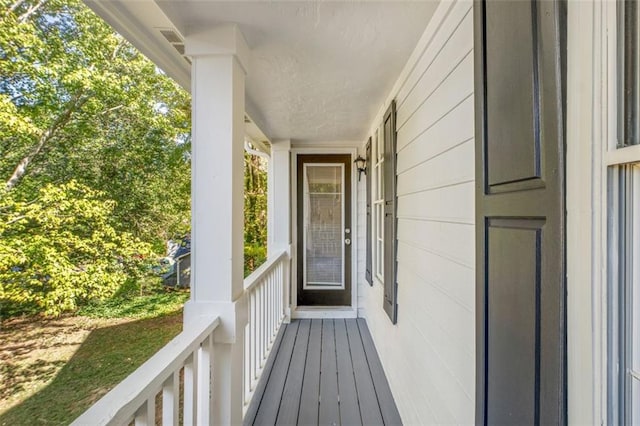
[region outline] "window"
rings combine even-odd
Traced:
[[[396,166],[397,162],[396,147],[397,134],[395,125],[396,111],[395,99],[393,100],[385,113],[383,121],[373,136],[373,231],[373,274],[384,287],[383,308],[394,325],[397,321],[397,231]]]
[[[384,172],[384,141],[382,135],[378,128],[374,134],[373,143],[373,194],[373,240],[374,244],[373,257],[373,269],[375,277],[381,282],[383,282],[384,266]]]
[[[618,104],[620,109],[618,127],[618,147],[623,147],[640,144],[640,111],[639,107],[640,101],[640,30],[639,26],[640,14],[640,7],[637,0],[629,0],[618,3],[618,51],[619,59],[618,86],[619,100]]]
[[[609,365],[608,384],[608,423],[613,424],[640,424],[640,71],[640,9],[637,1],[617,2],[618,8],[618,134],[617,141],[610,148],[608,155],[609,168],[608,173],[608,248],[609,252],[608,303],[608,327],[607,340]]]
[[[610,205],[614,207],[610,217],[609,242],[609,253],[611,269],[609,273],[609,316],[610,332],[608,336],[609,356],[611,360],[610,369],[609,394],[610,424],[640,424],[640,164],[627,164],[610,167],[609,174]]]

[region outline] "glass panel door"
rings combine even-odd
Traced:
[[[351,228],[351,176],[353,165],[353,157],[348,154],[298,154],[296,160],[296,282],[296,296],[297,306],[350,306],[352,298],[351,270],[352,244],[353,234]]]
[[[318,290],[344,288],[344,266],[343,262],[344,254],[343,238],[344,222],[344,164],[304,164],[303,180],[304,190],[303,212],[304,222],[304,289],[314,289]]]

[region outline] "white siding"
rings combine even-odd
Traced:
[[[370,288],[364,279],[364,180],[360,183],[359,200],[359,301],[360,311],[367,319],[403,420],[405,424],[470,424],[474,422],[475,394],[475,320],[474,141],[473,70],[473,15],[471,1],[442,1],[389,97],[397,101],[398,164],[398,324],[392,325],[382,308],[382,284],[376,283]],[[370,124],[373,133],[387,105],[382,105],[376,122]]]

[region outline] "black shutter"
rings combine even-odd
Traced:
[[[564,1],[485,1],[474,3],[475,21],[475,53],[476,248],[476,425],[567,425],[566,360],[565,173],[564,93],[566,49],[565,41],[566,5]]]
[[[371,237],[372,225],[371,197],[372,199],[371,188],[371,139],[370,137],[366,145],[366,163],[367,167],[366,176],[366,195],[365,193],[366,201],[366,271],[365,275],[367,282],[371,285],[373,284],[372,273],[372,241]]]
[[[395,124],[396,116],[395,101],[392,102],[384,117],[384,173],[384,299],[383,303],[384,309],[394,325],[397,321],[397,292],[396,269],[396,229],[397,225],[396,214],[396,131]]]

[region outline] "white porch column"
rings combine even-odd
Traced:
[[[242,293],[243,275],[243,168],[245,73],[248,50],[241,34],[234,25],[220,28],[186,37],[186,52],[192,59],[192,247],[191,282],[192,302],[232,302]]]
[[[249,51],[243,36],[235,25],[225,25],[187,36],[185,41],[186,53],[192,60],[192,231],[191,299],[184,307],[184,327],[188,327],[202,316],[221,315],[221,324],[215,335],[213,350],[213,376],[209,416],[196,420],[200,424],[238,424],[242,422],[242,389],[244,326],[246,322],[246,303],[239,303],[238,299],[243,293],[243,162],[245,95],[245,80]]]
[[[282,250],[289,250],[291,243],[291,175],[290,158],[291,144],[290,140],[272,141],[271,150],[271,157],[268,172],[269,179],[268,184],[268,244],[267,251],[269,257]],[[291,279],[289,275],[291,270],[290,266],[285,268],[284,298],[285,322],[290,322],[291,315],[290,288]]]
[[[290,155],[291,145],[290,140],[282,140],[280,141],[273,141],[271,147],[271,159],[269,163],[268,208],[268,253],[273,254],[277,251],[289,248],[291,243],[290,224],[291,207],[290,202],[291,195],[290,174]]]

